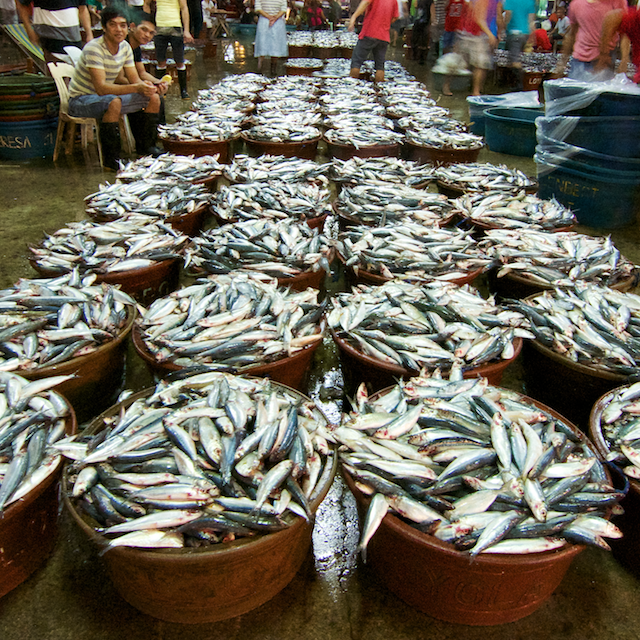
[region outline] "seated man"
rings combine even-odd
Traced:
[[[117,171],[120,152],[120,141],[119,120],[122,114],[144,111],[144,117],[134,133],[139,147],[147,153],[155,152],[158,116],[161,102],[157,87],[153,82],[141,80],[136,69],[131,47],[126,41],[128,25],[123,8],[108,7],[102,11],[101,21],[104,35],[87,44],[74,71],[69,88],[69,112],[72,116],[97,118],[100,122],[100,137],[103,153],[103,165]],[[122,84],[116,82],[121,70],[127,82]]]

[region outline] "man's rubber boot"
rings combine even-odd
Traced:
[[[159,69],[161,68],[156,67],[155,70],[155,77],[159,79],[160,79],[165,75],[167,74],[167,68]]]
[[[128,114],[129,121],[133,135],[136,141],[136,150],[137,154],[142,156],[151,155],[156,157],[164,152],[156,145],[157,141],[157,127],[159,118],[159,114],[151,113],[147,113],[141,111]]]
[[[121,146],[119,122],[101,123],[99,129],[100,140],[102,149],[103,163],[104,168],[116,171],[119,171],[120,148]]]
[[[180,89],[182,99],[185,99],[189,97],[187,90],[187,69],[179,70],[177,72]]]

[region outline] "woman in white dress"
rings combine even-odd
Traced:
[[[258,59],[258,71],[262,69],[264,57],[271,57],[271,73],[276,74],[277,58],[283,58],[288,56],[288,50],[285,17],[287,9],[287,0],[255,0],[255,12],[259,15],[254,46],[254,54]]]

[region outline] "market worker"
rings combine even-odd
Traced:
[[[80,29],[81,25],[86,35],[86,41],[90,42],[93,38],[90,14],[87,7],[86,0],[16,0],[17,11],[31,42],[42,47],[44,54],[45,62],[60,62],[55,53],[65,54],[64,46],[75,46],[79,48],[83,46]],[[31,5],[33,1],[33,14],[31,14]]]
[[[536,26],[535,30],[533,34],[533,47],[535,51],[540,52],[551,52],[552,46],[550,41],[546,30],[542,26],[539,21],[534,25]]]
[[[390,41],[390,25],[399,15],[397,0],[362,0],[351,17],[348,26],[348,31],[354,31],[356,22],[359,16],[364,14],[364,19],[358,42],[352,54],[350,76],[355,78],[359,78],[361,65],[371,56],[374,60],[375,74],[375,82],[384,82],[384,67],[386,55],[386,51]]]
[[[158,124],[166,124],[163,97],[166,93],[169,85],[165,80],[157,78],[147,71],[142,60],[141,46],[148,44],[153,40],[156,32],[155,24],[150,14],[146,14],[142,12],[135,12],[133,21],[129,23],[129,33],[126,40],[131,46],[136,69],[141,80],[145,82],[152,82],[156,87],[161,97],[161,107],[159,113]],[[136,124],[145,117],[144,112],[136,112],[128,115],[132,130],[140,129]],[[139,154],[149,153],[156,154],[160,149],[152,149],[136,148]],[[122,71],[117,82],[125,82]]]
[[[596,66],[600,53],[600,43],[604,19],[608,12],[616,10],[626,11],[627,7],[627,0],[573,0],[569,6],[569,18],[571,26],[564,38],[563,50],[556,69],[556,76],[563,76],[567,61],[571,56],[571,67],[568,78],[585,81],[604,80],[610,79],[613,75],[612,67],[600,71],[597,77],[595,76]],[[610,42],[606,43],[609,51],[613,50],[617,42],[617,35]]]
[[[166,73],[166,55],[169,44],[171,45],[172,53],[176,66],[181,95],[184,100],[189,97],[187,89],[187,74],[184,55],[184,43],[193,43],[194,39],[190,32],[189,12],[186,0],[155,0],[156,8],[155,20],[156,24],[156,34],[154,38],[156,57],[156,76],[163,77]],[[151,0],[144,0],[144,13],[151,13]]]
[[[104,9],[101,16],[103,35],[85,46],[72,76],[69,88],[69,112],[71,116],[96,118],[100,123],[100,138],[103,154],[103,163],[106,168],[117,170],[120,151],[120,139],[119,120],[122,114],[144,111],[145,117],[141,119],[142,128],[132,132],[143,148],[148,149],[154,147],[157,133],[157,122],[160,100],[158,89],[153,82],[141,80],[136,69],[131,47],[126,41],[128,26],[124,8],[111,6]],[[116,82],[122,71],[125,83]]]
[[[516,68],[521,68],[521,58],[522,52],[531,34],[534,30],[535,13],[536,9],[534,0],[504,0],[503,4],[504,16],[504,20],[507,34],[506,41],[506,46],[508,53],[508,60],[510,65]]]
[[[635,83],[640,83],[640,14],[635,6],[627,8],[627,11],[615,10],[608,13],[604,20],[600,48],[600,55],[595,70],[612,67],[610,43],[617,31],[621,36],[621,59],[618,72],[626,73],[629,60],[629,49],[631,48],[633,64],[638,68],[633,79]]]
[[[448,0],[446,8],[446,14],[444,27],[443,44],[443,53],[448,53],[453,51],[457,31],[460,29],[463,19],[466,4],[465,0]]]
[[[569,30],[571,26],[569,19],[566,14],[566,9],[565,5],[559,5],[557,12],[557,20],[550,34],[550,37],[555,47],[562,45],[564,37]]]
[[[502,3],[498,0],[470,0],[464,15],[458,36],[458,51],[472,69],[472,95],[480,96],[487,70],[491,69],[493,65],[493,50],[498,46],[497,32],[502,31],[504,27],[502,19]],[[451,95],[448,77],[443,84],[443,94]]]

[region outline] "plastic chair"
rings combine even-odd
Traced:
[[[67,144],[66,153],[71,153],[75,135],[75,125],[81,125],[81,143],[84,151],[88,148],[88,142],[94,138],[94,131],[99,156],[100,166],[103,166],[103,159],[99,133],[99,123],[97,119],[70,116],[68,112],[68,104],[69,100],[68,83],[73,73],[74,66],[61,62],[56,63],[50,62],[48,66],[50,73],[56,84],[60,99],[60,105],[58,126],[53,158],[53,162],[57,160],[63,143],[65,127],[67,123],[71,124],[71,131]],[[120,120],[124,151],[130,154],[135,153],[135,141],[127,118],[124,114]]]

